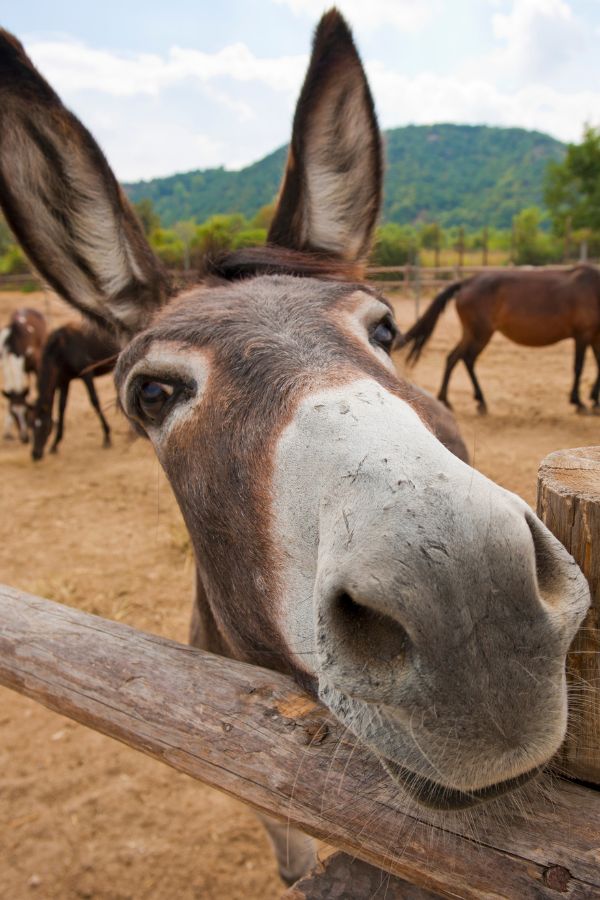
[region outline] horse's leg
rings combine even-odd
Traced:
[[[477,358],[489,341],[489,337],[486,339],[471,343],[463,355],[463,359],[474,388],[474,398],[478,405],[478,412],[481,414],[487,414],[487,407],[485,399],[475,372],[475,362]]]
[[[90,401],[100,420],[104,434],[103,446],[106,448],[111,446],[110,432],[110,428],[102,412],[92,376],[88,374],[82,377],[83,380],[88,392]]]
[[[574,371],[574,382],[570,397],[570,403],[576,406],[578,412],[585,412],[586,408],[581,400],[579,390],[580,380],[583,369],[584,362],[587,345],[585,342],[576,339],[575,346]]]
[[[452,372],[459,360],[463,358],[470,344],[470,338],[463,334],[461,340],[457,346],[448,354],[442,384],[437,398],[450,409],[452,408],[447,398],[448,387]]]
[[[12,415],[9,408],[5,412],[3,438],[6,440],[13,440],[13,432],[12,434],[14,424]]]
[[[597,340],[592,346],[597,365],[597,377],[590,394],[590,398],[593,404],[592,409],[595,414],[600,413],[600,340]]]
[[[289,826],[261,813],[255,813],[267,832],[274,850],[280,876],[286,884],[291,885],[315,866],[317,860],[314,840],[295,827]],[[190,645],[230,658],[234,658],[233,654],[221,636],[208,605],[200,577],[196,571],[195,594],[190,625],[189,640]]]
[[[70,382],[67,380],[60,384],[59,389],[59,404],[58,419],[55,436],[49,452],[52,453],[56,453],[59,445],[63,437],[65,412],[68,398],[69,388]]]

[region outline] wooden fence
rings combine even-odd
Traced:
[[[343,855],[321,868],[314,878],[299,884],[288,897],[333,897],[331,885],[351,876],[352,882],[339,897],[365,897],[366,884],[382,883],[382,869],[411,883],[392,882],[390,897],[549,898],[563,894],[573,898],[600,897],[600,791],[558,779],[551,797],[533,799],[525,817],[516,810],[499,821],[485,808],[471,810],[467,821],[459,814],[429,812],[408,803],[371,754],[364,750],[327,711],[284,676],[195,649],[5,587],[0,587],[0,683],[252,805],[255,809],[286,821],[379,869],[359,868],[355,877],[348,874],[352,861]],[[585,658],[585,678],[600,686],[597,621],[600,607],[600,447],[549,456],[540,469],[540,511],[547,524],[564,539],[590,578],[594,600],[582,641],[574,649],[577,665]],[[600,760],[600,736],[595,719],[569,739],[592,747],[591,766]],[[576,761],[579,777],[594,778],[594,773],[579,756]]]
[[[24,288],[31,287],[40,290],[43,286],[43,282],[36,273],[29,274],[0,275],[0,290],[20,290]]]
[[[298,689],[291,679],[266,670],[234,662],[2,586],[0,590],[0,683],[252,805],[256,809],[280,818],[360,858],[441,895],[469,898],[510,897],[527,898],[556,897],[547,880],[560,867],[572,898],[588,896],[585,891],[600,890],[598,840],[600,833],[600,795],[583,787],[561,782],[551,803],[541,799],[524,821],[516,815],[509,828],[472,813],[468,823],[446,813],[443,818],[407,806],[375,759],[352,741],[326,711]]]

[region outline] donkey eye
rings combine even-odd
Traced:
[[[371,331],[370,336],[371,342],[380,347],[386,352],[390,354],[397,332],[396,327],[390,316],[386,315]]]
[[[176,395],[176,387],[171,384],[148,380],[144,380],[139,382],[136,388],[136,404],[141,415],[146,420],[152,422],[156,422],[160,420],[167,407]]]

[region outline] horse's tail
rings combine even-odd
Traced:
[[[436,296],[422,316],[417,321],[405,334],[400,346],[410,346],[408,357],[408,362],[414,364],[419,358],[425,345],[431,337],[438,319],[449,301],[459,290],[463,285],[465,281],[457,281],[452,283]]]

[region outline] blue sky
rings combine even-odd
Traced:
[[[253,162],[288,139],[294,103],[302,81],[313,27],[327,4],[317,0],[162,0],[86,2],[28,0],[7,6],[0,23],[20,37],[35,62],[68,104],[95,134],[121,180],[132,180],[222,164],[234,168]],[[564,140],[578,140],[585,121],[600,124],[600,0],[342,0],[338,4],[350,22],[368,71],[382,127],[443,121],[513,125],[544,130]]]

